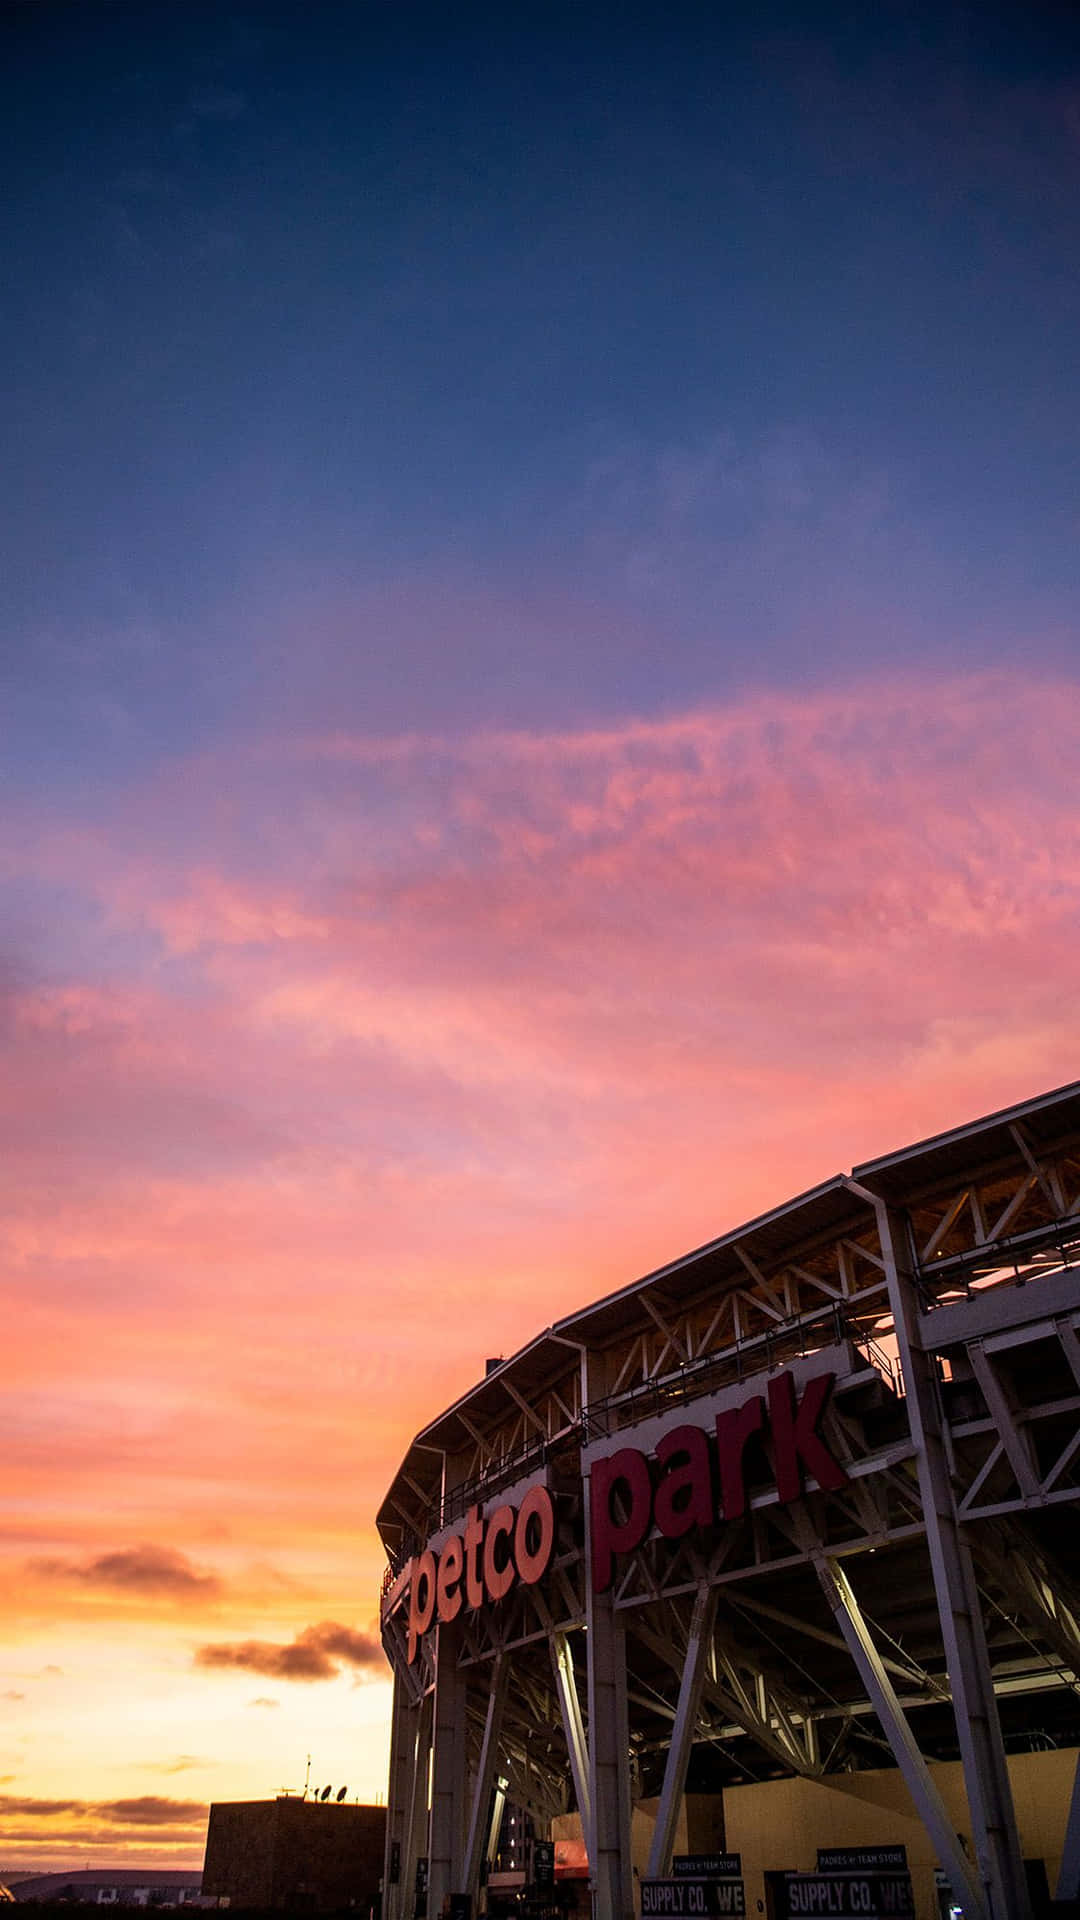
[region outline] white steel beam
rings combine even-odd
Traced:
[[[568,1636],[562,1632],[550,1636],[551,1659],[567,1747],[571,1773],[587,1851],[592,1848],[589,1757]]]
[[[940,1794],[919,1749],[867,1627],[854,1594],[839,1563],[819,1557],[814,1561],[818,1577],[913,1799],[950,1882],[954,1899],[958,1900],[966,1920],[989,1920],[989,1911]]]
[[[450,1894],[462,1890],[466,1772],[466,1674],[457,1664],[458,1634],[453,1627],[439,1625],[437,1635],[429,1850],[428,1913],[439,1916]]]
[[[1030,1920],[1031,1911],[975,1576],[969,1549],[960,1529],[945,1446],[944,1425],[935,1358],[924,1344],[915,1277],[912,1271],[904,1220],[880,1198],[851,1178],[846,1184],[875,1208],[906,1395],[909,1426],[916,1449],[925,1528],[977,1858],[990,1920]]]
[[[634,1920],[631,1842],[631,1804],[625,1627],[615,1608],[612,1591],[599,1595],[590,1590],[586,1639],[588,1668],[590,1841],[589,1845],[590,1875],[594,1893],[593,1920]]]
[[[422,1700],[417,1717],[406,1822],[406,1843],[402,1850],[398,1912],[402,1920],[408,1920],[412,1912],[417,1863],[428,1844],[429,1782],[433,1709],[433,1695],[429,1692]]]
[[[417,1736],[421,1715],[418,1703],[413,1699],[402,1669],[396,1667],[393,1685],[387,1826],[384,1856],[382,1912],[386,1920],[403,1920],[403,1876],[409,1851],[409,1821],[412,1787],[415,1770]],[[398,1879],[391,1881],[391,1860],[396,1846]]]
[[[669,1871],[679,1809],[684,1790],[688,1763],[697,1723],[717,1602],[717,1589],[702,1585],[695,1599],[663,1783],[647,1868],[647,1878],[664,1878]]]
[[[490,1686],[479,1758],[474,1781],[461,1890],[470,1893],[476,1910],[482,1862],[489,1839],[488,1814],[493,1785],[510,1669],[509,1657],[499,1653],[492,1664]]]
[[[1017,1423],[1013,1404],[996,1372],[991,1357],[987,1354],[981,1341],[972,1341],[966,1350],[977,1381],[1021,1492],[1027,1497],[1034,1498],[1040,1491],[1030,1434]]]

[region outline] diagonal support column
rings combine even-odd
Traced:
[[[647,1867],[647,1878],[664,1878],[669,1871],[679,1809],[684,1790],[688,1764],[699,1712],[717,1603],[717,1588],[699,1587],[695,1600],[657,1817]]]
[[[488,1813],[495,1776],[497,1755],[509,1676],[509,1663],[505,1654],[499,1653],[495,1657],[478,1765],[476,1772],[466,1845],[462,1890],[470,1893],[476,1910],[482,1862],[489,1839]]]
[[[555,1633],[550,1640],[551,1658],[577,1805],[581,1818],[586,1849],[591,1862],[593,1844],[589,1757],[569,1640],[565,1633]]]
[[[923,1345],[918,1296],[904,1220],[879,1197],[849,1178],[849,1189],[874,1206],[906,1393],[910,1432],[915,1443],[926,1534],[962,1761],[975,1850],[991,1920],[1030,1920],[1030,1905],[971,1554],[960,1529],[946,1453],[935,1357]]]
[[[497,1774],[495,1781],[491,1809],[491,1813],[485,1845],[485,1859],[489,1872],[493,1870],[496,1862],[509,1783],[503,1775]]]
[[[839,1563],[817,1556],[814,1563],[821,1587],[836,1619],[912,1797],[967,1920],[988,1920],[988,1909],[955,1832],[947,1810],[912,1733],[878,1651],[874,1645],[853,1592]]]

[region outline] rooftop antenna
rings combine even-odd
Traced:
[[[307,1765],[305,1777],[304,1794],[303,1798],[307,1798],[309,1787],[311,1759],[310,1753],[307,1756]]]
[[[325,1802],[329,1798],[332,1788],[329,1783],[322,1791],[320,1795],[321,1802]]]
[[[342,1786],[335,1797],[336,1803],[339,1804],[345,1799],[347,1792],[347,1786]]]

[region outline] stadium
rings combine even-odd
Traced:
[[[478,1911],[506,1806],[520,1808],[538,1839],[579,1835],[595,1920],[658,1912],[962,1913],[969,1920],[1028,1920],[1047,1896],[1080,1893],[1080,1793],[1073,1811],[1080,1709],[1080,1083],[860,1165],[545,1329],[416,1434],[377,1517],[388,1558],[380,1615],[394,1686],[383,1911],[386,1920]],[[538,1912],[556,1901],[540,1873],[526,1876],[518,1906]]]

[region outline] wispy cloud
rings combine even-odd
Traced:
[[[183,1553],[151,1544],[100,1555],[84,1564],[40,1557],[31,1562],[31,1570],[40,1577],[137,1594],[141,1597],[204,1601],[219,1594],[223,1586],[217,1575],[196,1569]]]
[[[207,1811],[205,1802],[185,1801],[150,1795],[103,1801],[88,1801],[71,1798],[47,1798],[31,1796],[0,1795],[0,1819],[31,1818],[44,1821],[63,1816],[72,1819],[91,1819],[122,1827],[153,1828],[181,1826],[191,1826],[205,1818]]]

